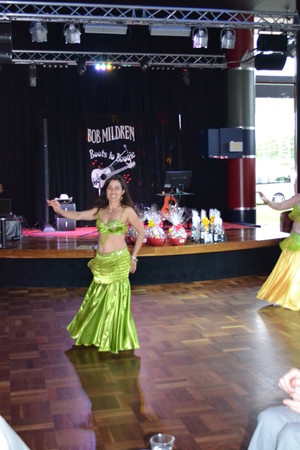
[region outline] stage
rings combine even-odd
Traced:
[[[203,244],[198,244],[188,240],[186,244],[181,246],[173,246],[167,241],[163,247],[156,247],[148,245],[143,246],[139,253],[138,270],[130,277],[132,285],[155,284],[206,280],[248,275],[264,275],[269,273],[274,265],[280,253],[279,244],[288,234],[279,231],[279,227],[266,227],[244,226],[232,224],[225,224],[226,242]],[[84,227],[71,231],[47,233],[37,229],[23,229],[22,238],[18,240],[6,240],[6,248],[0,248],[0,287],[85,287],[91,282],[91,273],[87,266],[87,261],[94,256],[97,239],[97,231],[95,227]]]

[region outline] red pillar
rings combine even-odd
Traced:
[[[228,99],[228,121],[227,126],[230,128],[241,128],[243,133],[243,152],[241,157],[228,159],[228,194],[229,220],[236,222],[241,222],[256,223],[256,205],[255,146],[255,79],[254,68],[244,68],[240,66],[240,61],[247,50],[252,50],[254,45],[251,30],[242,30],[236,30],[236,41],[235,50],[228,50],[227,54],[228,70],[228,79],[227,83]]]

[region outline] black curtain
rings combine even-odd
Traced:
[[[78,75],[76,66],[61,68],[37,66],[37,87],[29,87],[28,66],[18,65],[4,65],[0,74],[1,88],[0,101],[0,180],[5,190],[4,196],[12,199],[13,213],[25,217],[28,226],[42,225],[45,218],[45,192],[43,119],[47,121],[49,166],[49,186],[51,198],[65,192],[73,197],[78,209],[89,207],[87,196],[86,148],[86,127],[91,117],[100,119],[106,116],[122,115],[135,117],[138,125],[138,136],[137,149],[139,157],[139,166],[134,168],[136,182],[129,187],[135,201],[146,204],[163,202],[156,194],[162,191],[166,170],[193,170],[192,183],[189,190],[195,194],[185,201],[187,206],[199,209],[218,208],[226,219],[227,201],[227,161],[201,159],[200,152],[200,132],[209,128],[218,128],[226,126],[227,101],[226,96],[226,71],[189,69],[190,84],[185,86],[181,69],[171,70],[149,70],[144,72],[136,68],[124,68],[98,74],[90,66],[83,77]]]

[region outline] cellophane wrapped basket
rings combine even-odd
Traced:
[[[169,241],[171,244],[176,246],[185,244],[187,240],[187,233],[185,228],[184,227],[184,222],[185,210],[186,209],[182,208],[175,207],[170,215],[168,220],[172,223],[172,225],[169,229],[168,233],[168,237]]]

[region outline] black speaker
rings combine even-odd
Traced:
[[[11,23],[4,22],[0,22],[0,64],[7,64],[12,63],[12,40]]]
[[[23,219],[21,218],[6,218],[5,223],[5,228],[6,232],[5,234],[6,240],[20,240],[22,237],[22,225]],[[1,227],[0,228],[0,239],[2,238],[2,234]]]
[[[280,52],[284,53],[287,52],[287,48],[288,42],[287,34],[259,34],[257,41],[257,50],[262,51],[267,51]]]
[[[76,228],[76,221],[71,219],[67,219],[57,214],[56,217],[56,230],[59,231],[74,231]],[[61,206],[62,209],[72,211],[76,211],[76,207],[75,203],[62,203]]]
[[[255,68],[258,70],[282,70],[284,67],[286,62],[287,56],[283,54],[279,53],[274,53],[268,54],[260,53],[255,56]]]

